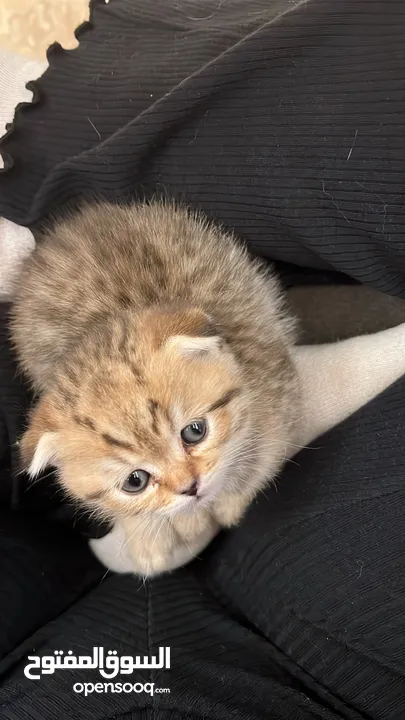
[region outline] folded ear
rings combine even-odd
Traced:
[[[20,441],[20,453],[24,469],[32,477],[39,475],[47,466],[54,464],[57,458],[57,449],[58,435],[56,429],[56,423],[55,414],[48,399],[45,397],[39,401],[31,414],[27,431],[25,432]]]
[[[192,352],[206,353],[218,350],[221,343],[217,330],[213,325],[208,315],[201,310],[192,308],[190,309],[170,309],[166,311],[152,309],[145,313],[141,323],[142,336],[149,339],[150,346],[156,350],[170,344],[174,344],[188,354]]]

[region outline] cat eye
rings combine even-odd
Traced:
[[[205,419],[194,421],[182,429],[181,433],[181,437],[183,441],[186,445],[194,445],[199,443],[203,440],[206,435],[207,431],[207,425]]]
[[[137,493],[143,491],[147,486],[149,482],[151,475],[146,471],[140,469],[136,470],[129,475],[125,481],[122,488],[125,492],[130,493]]]

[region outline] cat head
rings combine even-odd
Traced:
[[[123,335],[123,323],[116,320],[104,324],[103,333],[110,339],[104,343],[100,328],[92,333],[59,371],[54,385],[41,397],[30,418],[28,428],[20,442],[23,461],[31,476],[37,476],[48,466],[55,466],[61,484],[68,494],[112,519],[142,512],[157,512],[167,516],[194,510],[213,501],[225,481],[229,463],[249,421],[247,390],[236,360],[229,348],[201,311],[175,311],[149,310],[130,322],[131,331]]]

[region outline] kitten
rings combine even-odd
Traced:
[[[300,391],[291,351],[295,340],[294,325],[284,306],[277,281],[264,265],[252,259],[235,238],[194,213],[170,204],[154,203],[124,207],[102,203],[88,206],[58,223],[42,237],[21,275],[11,322],[12,336],[23,369],[30,379],[39,397],[21,441],[22,459],[32,477],[50,465],[55,467],[62,487],[72,497],[116,524],[117,532],[124,533],[132,570],[146,577],[179,566],[196,555],[222,527],[236,525],[254,496],[280,470],[300,411]]]

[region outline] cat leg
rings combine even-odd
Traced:
[[[228,528],[238,524],[250,503],[258,492],[258,485],[256,481],[250,493],[238,491],[225,490],[218,494],[213,505],[212,512],[219,525],[224,528]],[[265,484],[266,480],[266,476],[264,476],[261,486]]]
[[[219,526],[212,520],[208,522],[205,528],[192,538],[186,540],[182,537],[172,548],[169,556],[165,557],[163,566],[155,574],[176,569],[187,564],[198,556],[209,544],[219,531]]]

